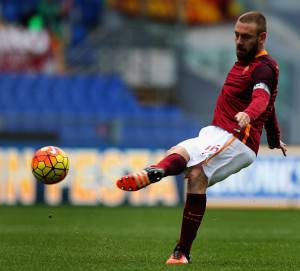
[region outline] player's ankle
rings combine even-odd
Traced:
[[[160,181],[164,176],[165,178],[165,173],[164,169],[156,167],[157,166],[152,166],[148,167],[144,169],[147,173],[149,179],[151,183],[154,183]]]

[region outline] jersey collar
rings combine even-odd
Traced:
[[[255,58],[262,57],[260,56],[268,55],[268,52],[264,49],[262,50],[258,53],[256,54]]]

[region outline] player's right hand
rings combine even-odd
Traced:
[[[238,123],[238,125],[242,128],[246,127],[250,122],[250,118],[248,114],[244,112],[239,112],[235,115],[235,119]]]

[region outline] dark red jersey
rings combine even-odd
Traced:
[[[265,50],[259,54],[249,63],[245,64],[241,62],[237,61],[228,74],[221,92],[218,98],[215,109],[212,124],[220,127],[235,135],[239,139],[248,146],[256,153],[258,152],[263,126],[266,129],[269,146],[273,148],[280,146],[280,133],[274,105],[275,100],[278,90],[277,90],[279,71],[276,61],[269,56]],[[238,112],[246,112],[250,118],[250,123],[244,128],[239,127],[235,117]]]

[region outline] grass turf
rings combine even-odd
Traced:
[[[93,207],[72,207],[68,206],[56,207],[41,206],[25,207],[1,207],[0,209],[0,270],[28,270],[33,271],[52,270],[131,270],[156,270],[226,270],[230,271],[276,270],[280,271],[291,270],[300,270],[300,211],[292,210],[220,210],[208,209],[203,221],[200,234],[194,243],[192,252],[193,264],[185,266],[166,266],[164,263],[174,246],[179,234],[182,208],[133,208],[127,207],[115,208]]]

